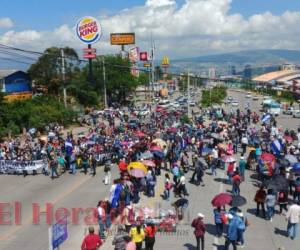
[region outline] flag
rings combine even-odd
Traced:
[[[72,155],[73,147],[73,145],[71,140],[66,140],[65,143],[65,149],[66,153],[68,156]]]
[[[281,140],[278,139],[274,140],[271,144],[271,148],[273,152],[276,156],[280,156],[281,150],[282,152],[283,146]]]
[[[264,115],[261,120],[262,123],[265,123],[271,119],[272,115],[268,113]]]

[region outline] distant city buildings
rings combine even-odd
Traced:
[[[244,75],[243,73],[244,79],[249,80],[252,78],[252,69],[251,65],[246,65],[244,69]]]
[[[208,77],[211,79],[216,78],[216,69],[214,67],[210,67],[208,71]]]

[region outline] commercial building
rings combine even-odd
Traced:
[[[15,100],[24,99],[31,97],[32,95],[30,78],[28,74],[22,71],[16,70],[0,70],[0,91],[6,94],[5,98],[7,101],[11,101]]]

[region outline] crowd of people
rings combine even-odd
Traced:
[[[56,178],[66,172],[75,175],[79,169],[85,174],[96,175],[98,167],[102,165],[105,173],[104,184],[111,185],[108,199],[99,201],[95,215],[99,223],[99,236],[95,235],[93,227],[89,229],[89,235],[83,240],[82,249],[95,249],[103,243],[112,224],[119,224],[113,242],[115,250],[141,250],[144,241],[147,250],[154,249],[156,231],[173,230],[167,225],[168,220],[176,223],[184,218],[184,212],[190,203],[188,185],[205,186],[205,172],[215,176],[219,170],[227,174],[226,183],[232,186],[231,193],[217,194],[212,203],[215,208],[213,212],[217,238],[226,236],[225,249],[232,245],[235,250],[238,245],[244,246],[244,234],[249,223],[248,219],[243,215],[242,207],[247,201],[242,195],[240,187],[247,180],[245,171],[255,172],[258,189],[254,198],[257,205],[256,215],[260,216],[261,209],[263,218],[272,221],[276,205],[279,204],[279,212],[287,217],[288,225],[288,235],[292,240],[296,238],[300,214],[300,165],[299,161],[300,149],[300,128],[296,131],[285,130],[277,124],[275,116],[261,122],[257,121],[257,114],[248,109],[243,111],[239,109],[229,111],[211,108],[201,110],[190,119],[185,116],[186,110],[168,110],[158,107],[145,119],[130,119],[134,114],[124,114],[114,111],[102,114],[98,118],[93,114],[93,125],[87,134],[74,135],[70,132],[64,139],[57,130],[50,131],[47,138],[36,137],[28,135],[25,141],[18,139],[5,142],[0,147],[0,156],[2,160],[25,160],[44,159],[49,162],[49,169],[43,169],[44,174]],[[167,215],[155,215],[148,211],[138,211],[137,207],[142,195],[155,198],[159,179],[163,179],[164,185],[163,199],[170,202],[176,211],[174,215],[170,210]],[[198,249],[205,249],[205,216],[200,212],[191,224],[194,229]],[[111,180],[111,174],[114,164],[118,166],[118,178]],[[164,218],[164,221],[157,222],[157,217]],[[187,179],[187,174],[191,172],[191,179]],[[231,208],[226,210],[228,204]]]
[[[300,130],[296,131],[283,130],[277,123],[274,116],[260,124],[253,118],[253,114],[250,110],[242,111],[238,110],[227,112],[223,109],[217,111],[212,109],[202,110],[198,116],[194,116],[190,124],[182,124],[181,119],[184,114],[177,111],[170,112],[158,107],[156,111],[151,114],[150,123],[140,123],[132,128],[127,127],[120,133],[113,132],[115,137],[114,146],[121,145],[114,148],[120,172],[120,179],[115,180],[110,192],[110,198],[102,207],[107,207],[105,204],[110,204],[110,208],[106,212],[107,217],[113,218],[122,217],[125,221],[118,221],[118,232],[113,241],[116,250],[126,249],[127,242],[135,242],[135,248],[130,244],[131,249],[142,249],[142,241],[146,242],[146,249],[152,249],[155,241],[155,231],[162,230],[161,225],[153,222],[154,218],[144,212],[140,214],[135,211],[134,204],[138,204],[141,193],[149,197],[154,197],[158,178],[162,178],[160,173],[164,172],[164,191],[161,197],[169,202],[173,191],[175,200],[171,204],[175,208],[177,221],[183,219],[185,209],[189,206],[187,182],[187,173],[192,172],[190,183],[197,186],[204,186],[204,176],[206,172],[215,176],[219,168],[227,174],[226,183],[232,185],[230,201],[223,200],[221,204],[215,206],[214,217],[217,237],[226,236],[225,249],[232,245],[235,250],[239,244],[242,248],[245,242],[244,235],[249,222],[242,210],[242,206],[246,203],[246,199],[241,195],[240,187],[246,180],[245,173],[247,169],[256,173],[258,189],[254,199],[257,204],[257,217],[262,209],[264,219],[271,220],[274,215],[274,207],[278,204],[282,214],[284,209],[288,224],[288,235],[291,239],[295,239],[300,214],[299,197],[300,182],[299,157]],[[204,249],[205,222],[203,213],[199,213],[191,225],[194,229],[198,249]],[[140,170],[136,162],[142,163],[146,168],[143,174],[139,175],[140,171],[134,171],[135,167]],[[101,236],[105,235],[103,231],[107,224],[101,226],[102,222],[99,222]],[[226,212],[225,205],[231,205],[230,209]],[[153,237],[149,240],[149,228]],[[204,122],[204,117],[208,117],[208,121]],[[288,208],[289,197],[291,203]]]

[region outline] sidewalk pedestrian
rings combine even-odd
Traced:
[[[146,227],[144,231],[145,231],[145,246],[146,246],[145,250],[153,250],[153,249],[155,242],[155,235],[158,229],[157,228],[153,223],[149,222]]]
[[[94,234],[94,227],[89,227],[89,233],[84,239],[81,246],[81,250],[95,250],[99,249],[103,242],[102,241],[98,235]]]
[[[266,199],[267,213],[267,217],[272,223],[272,219],[274,214],[275,208],[274,208],[276,204],[276,198],[274,194],[272,189],[269,189],[267,193]]]
[[[297,234],[298,227],[300,220],[300,205],[299,201],[297,205],[297,202],[290,206],[286,215],[286,219],[288,220],[288,236],[293,240],[296,238]]]
[[[142,250],[142,247],[145,236],[145,234],[144,230],[140,224],[137,225],[131,228],[129,235],[132,237],[133,242],[135,242],[136,246],[136,250]]]
[[[204,250],[205,244],[205,238],[204,240],[205,234],[205,226],[203,222],[204,216],[202,213],[198,213],[198,217],[194,219],[191,225],[194,229],[194,234],[196,238],[197,246],[197,250]],[[200,240],[201,242],[201,249],[200,246]]]
[[[104,180],[104,184],[106,185],[110,185],[111,183],[111,169],[110,165],[111,163],[110,161],[106,161],[105,163],[104,170],[105,175]]]
[[[220,208],[222,207],[218,207],[216,208],[215,208],[213,212],[214,212],[214,219],[216,227],[216,235],[217,237],[221,237],[223,233],[223,219],[225,215],[225,211]]]
[[[255,201],[257,205],[256,212],[256,216],[259,216],[260,208],[261,207],[264,219],[265,217],[265,202],[267,194],[266,191],[265,191],[263,186],[261,186],[257,192],[256,192],[254,200]]]
[[[225,242],[225,250],[228,250],[230,245],[231,243],[233,247],[233,250],[237,250],[237,246],[238,232],[239,219],[236,215],[230,214],[228,214],[229,225],[228,226],[227,236]]]
[[[125,236],[129,236],[128,235],[125,230],[123,226],[122,225],[118,225],[117,230],[117,232],[112,242],[112,245],[114,245],[114,250],[126,250],[126,245]]]
[[[169,174],[167,172],[165,175],[164,191],[164,199],[168,201],[170,197],[170,191],[172,187],[172,183],[171,183]]]

